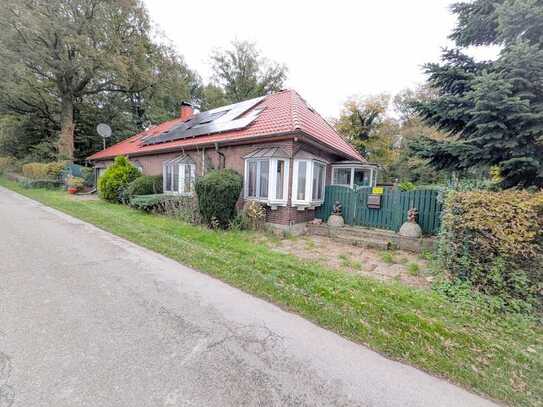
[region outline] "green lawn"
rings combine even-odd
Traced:
[[[265,245],[256,243],[255,236],[250,233],[233,231],[221,232],[193,226],[165,217],[146,214],[123,206],[97,201],[83,201],[75,199],[64,192],[35,189],[24,189],[15,183],[0,177],[0,184],[43,203],[209,274],[243,290],[273,302],[341,335],[368,346],[394,359],[404,361],[439,376],[443,376],[474,391],[516,406],[543,406],[543,326],[529,320],[511,315],[496,315],[481,309],[476,309],[451,303],[437,293],[413,289],[396,283],[383,283],[351,274],[330,270],[294,257],[270,251]]]

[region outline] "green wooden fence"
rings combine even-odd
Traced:
[[[355,191],[347,187],[337,186],[326,186],[324,204],[317,209],[317,217],[326,220],[330,216],[334,203],[338,200],[342,205],[345,222],[350,225],[356,225],[398,231],[401,226],[407,219],[407,213],[409,209],[414,207],[419,210],[418,222],[425,234],[435,234],[439,231],[442,207],[437,198],[438,190],[426,189],[403,192],[393,188],[385,188],[381,201],[381,209],[372,209],[367,206],[368,197],[371,193],[371,188],[362,188]]]

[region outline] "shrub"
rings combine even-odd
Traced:
[[[134,208],[149,212],[157,213],[176,218],[189,223],[196,224],[200,223],[201,218],[198,209],[197,198],[193,196],[170,195],[156,194],[154,195],[140,195],[132,197],[129,202],[129,205]]]
[[[63,184],[63,182],[59,180],[49,180],[45,179],[39,180],[34,180],[27,178],[21,178],[17,180],[23,187],[28,188],[39,188],[52,189],[56,189],[60,188]]]
[[[45,163],[40,163],[34,162],[32,163],[27,163],[22,166],[22,172],[25,177],[30,179],[37,180],[41,180],[50,179],[48,172],[49,166]]]
[[[162,176],[140,176],[127,185],[125,193],[127,199],[129,200],[133,197],[139,195],[145,195],[162,194],[163,191]]]
[[[541,302],[543,290],[543,193],[529,193],[525,191],[507,191],[501,192],[474,191],[470,192],[450,192],[445,200],[442,228],[439,238],[438,259],[441,266],[450,272],[453,277],[468,282],[474,287],[485,294],[502,296],[509,304],[518,301]]]
[[[167,195],[141,195],[137,196],[133,196],[129,201],[129,206],[136,209],[142,210],[146,212],[155,212],[160,206],[163,200],[167,199]]]
[[[195,187],[198,199],[198,204],[203,221],[209,225],[216,227],[226,228],[236,215],[235,208],[236,203],[239,198],[242,188],[242,176],[231,170],[216,170],[210,172],[206,175],[197,179]]]
[[[14,162],[13,158],[6,156],[0,156],[0,175],[7,171],[7,170],[11,169],[14,164]]]
[[[81,174],[84,181],[85,185],[89,187],[94,186],[95,182],[94,170],[90,167],[83,167],[81,170]]]
[[[101,198],[111,202],[121,202],[124,191],[128,184],[137,178],[141,175],[137,168],[130,163],[126,157],[122,156],[116,157],[114,162],[99,179],[98,186],[99,195]]]
[[[57,162],[52,162],[47,164],[47,174],[48,178],[55,179],[59,179],[62,175],[63,172],[66,167],[66,162],[59,161]]]
[[[411,182],[403,182],[399,184],[398,187],[400,190],[401,191],[407,192],[408,191],[415,190],[416,188],[415,184],[414,184]]]
[[[259,230],[263,228],[265,221],[266,215],[266,211],[263,205],[258,202],[254,201],[249,201],[245,203],[242,213],[243,221],[242,225],[246,225],[247,228],[254,230]]]
[[[76,191],[81,191],[84,187],[85,183],[83,178],[70,176],[66,181],[66,183],[69,188],[74,188],[78,190]]]

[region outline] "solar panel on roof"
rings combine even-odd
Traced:
[[[264,96],[246,101],[214,109],[194,115],[193,117],[177,126],[172,128],[165,132],[161,133],[157,136],[151,136],[143,139],[143,145],[152,145],[162,143],[204,135],[240,129],[247,127],[250,124],[258,117],[262,109],[255,109],[248,114],[244,115],[264,99]]]

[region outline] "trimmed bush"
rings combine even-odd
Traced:
[[[127,158],[123,156],[118,156],[113,163],[100,178],[98,182],[98,191],[101,198],[111,202],[122,202],[122,198],[124,191],[130,182],[141,176],[141,175],[137,168],[129,162]]]
[[[133,196],[129,201],[129,206],[136,209],[142,210],[146,212],[155,212],[159,207],[163,201],[169,197],[168,195],[156,194],[158,195],[141,195]]]
[[[472,192],[450,192],[445,200],[442,228],[439,238],[438,258],[443,268],[449,271],[453,277],[470,282],[472,286],[486,294],[500,296],[511,304],[523,305],[517,301],[541,304],[543,293],[543,192],[531,193],[524,191],[506,191],[502,192],[474,191]]]
[[[125,195],[128,201],[133,197],[139,195],[145,195],[162,194],[163,190],[162,176],[140,176],[133,181],[127,186],[125,191]]]
[[[22,166],[22,172],[24,177],[34,180],[41,180],[50,179],[48,174],[49,168],[48,164],[42,163],[32,162],[34,163],[27,163]]]
[[[196,193],[198,198],[198,204],[203,221],[209,225],[216,227],[226,228],[236,215],[235,206],[239,198],[242,188],[242,176],[231,170],[216,170],[210,172],[204,176],[197,179],[195,186]]]
[[[60,179],[64,170],[66,167],[66,162],[58,161],[60,162],[52,162],[47,164],[47,172],[48,178],[55,179]]]

